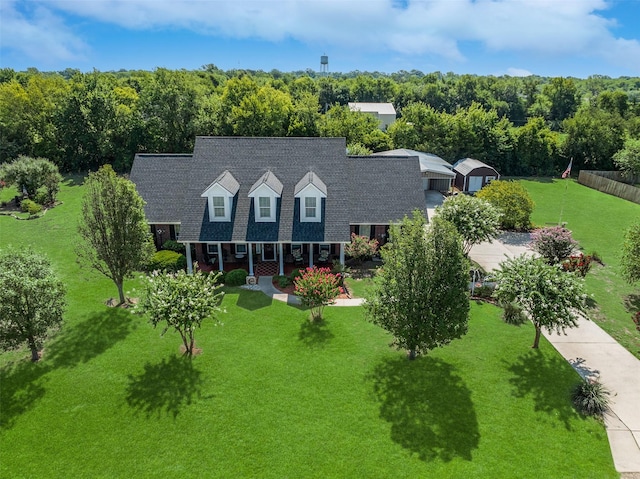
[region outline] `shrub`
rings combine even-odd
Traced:
[[[291,282],[295,282],[295,280],[301,277],[306,269],[307,268],[297,268],[293,270],[292,271],[289,276]]]
[[[184,255],[186,253],[186,249],[185,245],[177,242],[178,241],[172,240],[167,240],[162,244],[161,249],[164,250],[168,250],[176,252]]]
[[[511,230],[526,230],[531,227],[530,216],[533,210],[534,204],[527,191],[519,182],[499,180],[494,180],[476,193],[476,196],[486,200],[498,208],[502,211],[501,222],[501,228]]]
[[[159,270],[169,272],[176,272],[183,269],[186,269],[186,257],[179,253],[167,250],[160,250],[154,254],[148,268],[152,271]]]
[[[359,263],[371,258],[377,252],[379,243],[376,239],[370,239],[364,236],[360,236],[353,233],[351,235],[351,242],[345,246],[345,253]]]
[[[599,381],[584,379],[574,387],[571,398],[573,403],[580,412],[585,415],[592,416],[601,417],[608,408],[609,400],[609,392]]]
[[[22,201],[21,206],[21,210],[30,214],[28,215],[35,215],[42,211],[42,206],[31,200],[27,199],[26,199]]]
[[[532,243],[531,248],[538,253],[550,264],[556,264],[569,257],[578,243],[571,237],[571,231],[560,226],[552,227],[542,228],[537,230],[532,233]]]
[[[278,275],[273,277],[274,281],[276,281],[279,287],[284,288],[288,287],[292,282],[290,278],[287,276],[284,276]]]
[[[519,326],[523,324],[528,320],[521,306],[512,302],[508,302],[501,305],[503,309],[503,320],[508,324]]]
[[[225,284],[226,272],[217,270],[213,270],[208,274],[213,275],[218,274],[218,276],[215,281],[215,284]]]
[[[33,199],[34,201],[40,205],[45,205],[49,201],[49,197],[46,190],[42,188],[40,188],[36,193]]]
[[[225,274],[225,284],[229,286],[240,286],[246,284],[246,277],[248,276],[248,272],[243,269],[235,269]]]
[[[565,261],[562,264],[563,269],[568,272],[574,272],[578,274],[584,278],[590,269],[592,261],[592,257],[588,255],[584,256],[581,252],[579,255],[571,256]]]
[[[494,288],[488,285],[482,285],[474,288],[474,297],[481,298],[488,298],[492,297],[493,292]]]

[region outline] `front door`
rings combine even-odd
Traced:
[[[276,261],[276,245],[272,243],[264,243],[262,246],[262,261]]]

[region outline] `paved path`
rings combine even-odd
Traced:
[[[271,276],[261,276],[260,275],[257,286],[250,288],[260,290],[265,294],[273,299],[295,305],[301,304],[297,296],[284,293],[275,288],[273,285]],[[364,300],[361,298],[338,298],[335,302],[334,306],[358,306],[362,304]]]
[[[584,377],[596,377],[611,392],[610,401],[610,411],[605,418],[605,424],[615,467],[618,472],[631,474],[631,477],[640,477],[640,361],[618,343],[595,323],[585,319],[581,319],[577,328],[567,330],[567,335],[543,334],[563,357]],[[501,261],[508,257],[532,253],[527,247],[528,239],[526,234],[508,233],[491,243],[485,243],[472,247],[470,257],[480,264],[488,271],[498,268]]]

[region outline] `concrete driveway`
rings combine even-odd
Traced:
[[[473,246],[470,251],[469,257],[476,262],[487,272],[499,269],[499,264],[509,258],[517,257],[524,254],[532,256],[536,254],[528,247],[531,242],[531,233],[503,232],[498,238],[490,242],[484,242]]]

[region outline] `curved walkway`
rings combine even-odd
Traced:
[[[605,417],[605,424],[615,467],[618,472],[630,475],[625,477],[640,478],[640,399],[640,361],[605,332],[595,322],[582,318],[576,328],[568,329],[565,335],[543,333],[548,340],[583,378],[597,378],[610,392],[610,411]],[[507,258],[532,253],[527,248],[529,234],[515,233],[506,233],[493,242],[486,242],[471,248],[470,257],[489,271],[499,267],[499,263]]]
[[[297,305],[301,303],[297,296],[284,293],[275,288],[273,285],[271,276],[259,276],[258,283],[255,288],[256,289],[261,291],[268,296],[275,300],[285,302],[288,304]],[[360,305],[365,301],[361,298],[339,298],[335,300],[334,306],[358,306]]]

